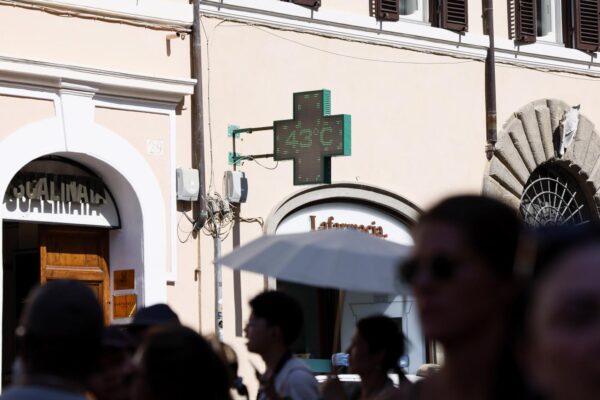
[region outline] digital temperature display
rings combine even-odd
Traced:
[[[274,160],[294,160],[294,185],[310,184],[331,183],[331,156],[346,156],[351,154],[351,115],[330,115],[331,103],[329,90],[319,90],[307,92],[294,93],[293,98],[294,111],[292,120],[275,121],[273,125],[274,135]]]

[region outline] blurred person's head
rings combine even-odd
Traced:
[[[142,307],[135,315],[131,323],[126,327],[138,345],[142,342],[147,334],[155,328],[167,326],[180,326],[180,321],[177,315],[167,304],[159,303],[146,307]]]
[[[402,376],[399,366],[399,359],[403,354],[405,349],[404,342],[404,336],[394,321],[390,318],[383,316],[371,316],[360,320],[357,324],[350,346],[348,350],[349,356],[349,372],[361,375],[375,371],[385,375],[392,370]]]
[[[515,210],[494,199],[478,196],[465,195],[445,199],[423,214],[414,230],[415,243],[411,260],[402,265],[400,272],[404,281],[411,285],[418,303],[423,332],[426,337],[437,340],[446,345],[455,341],[464,341],[469,336],[495,321],[501,320],[514,295],[514,271],[515,257],[521,229],[521,224]]]
[[[134,339],[123,327],[111,326],[104,329],[102,336],[102,348],[98,371],[93,375],[89,381],[89,385],[97,400],[125,400],[130,398],[131,392],[131,386],[135,371],[132,358],[135,347]]]
[[[239,364],[237,355],[232,346],[219,340],[216,336],[210,336],[209,341],[215,351],[221,358],[228,372],[229,386],[242,396],[248,396],[248,390],[242,379],[238,374],[238,370]]]
[[[526,354],[528,374],[533,387],[548,399],[574,399],[583,400],[600,398],[600,226],[593,224],[583,227],[558,229],[554,232],[547,232],[541,240],[536,263],[535,274],[525,315],[525,342],[523,348]]]
[[[239,365],[237,355],[234,349],[228,344],[221,341],[215,335],[211,335],[207,337],[207,338],[213,349],[221,358],[227,369],[230,381],[233,382],[237,378]]]
[[[276,291],[266,291],[256,296],[249,302],[252,312],[245,329],[246,336],[248,340],[247,345],[249,351],[263,355],[273,348],[284,349],[289,350],[294,341],[297,339],[301,331],[303,323],[303,312],[298,302],[290,296],[282,292]]]
[[[83,382],[97,367],[100,354],[103,323],[103,314],[100,304],[90,288],[80,282],[65,280],[55,280],[35,289],[29,296],[17,333],[21,341],[21,355],[24,367],[25,379],[34,376],[54,377],[79,383]]]
[[[215,352],[209,343],[196,332],[186,327],[180,326],[168,326],[156,330],[146,337],[136,355],[139,365],[139,375],[135,385],[134,394],[134,400],[182,400],[196,397],[211,400],[230,400],[228,375],[222,360]]]

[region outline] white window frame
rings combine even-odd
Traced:
[[[563,45],[562,28],[562,9],[561,0],[551,0],[551,30],[545,35],[541,36],[537,36],[537,41],[549,44],[556,44]]]
[[[429,0],[417,0],[418,6],[417,11],[412,14],[408,15],[399,15],[400,20],[413,21],[418,22],[422,22],[426,23],[429,22],[429,13],[428,4]]]

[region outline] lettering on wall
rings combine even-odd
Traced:
[[[332,216],[328,217],[326,221],[323,221],[317,224],[316,217],[315,215],[309,215],[311,231],[318,230],[345,229],[349,229],[356,230],[370,234],[379,237],[383,238],[387,238],[388,236],[384,231],[382,226],[377,225],[376,221],[372,221],[369,225],[350,223],[344,223],[334,222],[335,218]]]
[[[52,202],[89,204],[94,205],[106,204],[106,194],[105,187],[101,179],[94,177],[86,177],[80,176],[37,173],[21,172],[12,180],[7,190],[7,194],[14,199],[29,200],[36,200]]]

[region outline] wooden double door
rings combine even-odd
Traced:
[[[109,243],[108,230],[102,229],[39,225],[40,249],[40,281],[42,285],[49,281],[59,279],[70,279],[80,281],[88,286],[94,292],[103,308],[104,312],[105,324],[110,323],[110,277],[108,261],[109,251]]]

